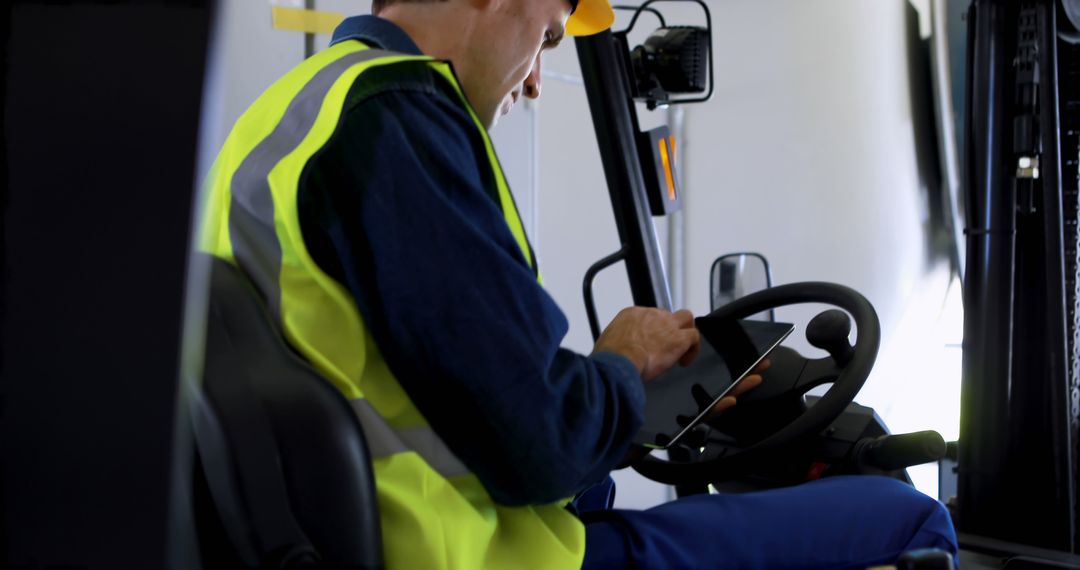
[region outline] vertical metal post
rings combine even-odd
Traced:
[[[685,214],[688,202],[686,193],[687,183],[685,164],[687,144],[685,133],[685,109],[681,106],[672,106],[667,112],[669,130],[677,143],[674,168],[681,185],[679,189],[682,208],[668,215],[667,266],[673,308],[686,308],[685,225]]]
[[[1035,215],[1017,225],[1017,259],[1029,266],[1030,270],[1017,272],[1016,316],[1030,317],[1033,324],[1025,338],[1014,337],[1014,416],[1018,419],[1012,446],[1015,451],[1012,465],[1025,465],[1020,485],[1039,490],[1028,498],[1028,512],[1042,522],[1033,528],[1029,524],[1025,542],[1059,550],[1076,552],[1075,533],[1076,472],[1073,461],[1069,420],[1069,360],[1066,315],[1063,204],[1061,176],[1056,13],[1054,0],[1039,0],[1028,5],[1036,19],[1038,66],[1038,120],[1041,149],[1039,167],[1040,173]]]
[[[1075,550],[1075,474],[1070,441],[1064,266],[1062,196],[1060,173],[1055,13],[1053,0],[1036,0],[1020,3],[978,0],[969,14],[969,59],[966,172],[968,208],[968,265],[965,277],[965,319],[958,497],[958,528],[964,533],[1067,552]]]
[[[1003,41],[1007,31],[1006,7],[992,0],[975,0],[968,14],[969,22],[967,132],[968,150],[965,154],[967,233],[967,267],[963,294],[965,311],[958,486],[959,517],[956,524],[961,531],[976,534],[987,534],[993,531],[1005,492],[998,480],[1006,465],[1007,455],[1004,444],[1008,439],[1008,399],[1011,388],[1013,318],[1014,222],[1014,191],[1004,170],[1010,162],[1004,127],[1005,83],[1008,57]]]
[[[620,239],[626,254],[626,266],[634,303],[640,306],[657,307],[670,310],[672,306],[669,288],[650,210],[641,166],[636,147],[635,136],[639,128],[624,70],[624,59],[619,55],[616,39],[609,30],[592,36],[576,38],[576,45]]]
[[[305,60],[315,54],[316,50],[315,45],[315,33],[306,32],[304,34],[303,53],[303,57]],[[304,0],[304,8],[308,10],[315,10],[315,0]]]

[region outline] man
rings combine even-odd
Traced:
[[[575,354],[558,346],[568,327],[563,314],[539,284],[539,271],[486,131],[521,97],[540,97],[542,55],[566,35],[603,31],[614,18],[606,0],[375,0],[372,16],[349,18],[336,31],[330,48],[310,58],[273,85],[238,121],[212,170],[202,248],[241,266],[264,295],[291,345],[341,390],[354,406],[372,450],[387,564],[407,568],[795,566],[860,567],[890,561],[904,550],[925,546],[956,547],[942,506],[889,479],[836,479],[785,491],[736,497],[696,496],[643,512],[613,511],[601,500],[608,472],[627,457],[642,417],[643,383],[695,355],[699,341],[690,313],[627,308],[605,330],[591,355]],[[601,483],[578,502],[569,500]]]

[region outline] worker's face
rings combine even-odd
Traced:
[[[469,50],[470,77],[463,78],[465,90],[480,118],[490,129],[501,115],[506,114],[521,97],[539,98],[541,85],[541,58],[545,50],[554,47],[563,37],[566,23],[571,11],[569,0],[491,0],[483,16],[485,22],[477,29],[482,30]]]

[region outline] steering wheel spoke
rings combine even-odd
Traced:
[[[810,360],[806,360],[801,374],[792,389],[794,391],[799,391],[804,394],[809,391],[819,386],[835,382],[843,371],[830,356],[825,358]]]

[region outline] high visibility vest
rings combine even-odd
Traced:
[[[392,374],[347,289],[326,274],[312,259],[303,240],[298,213],[297,197],[301,174],[311,159],[331,140],[345,110],[347,94],[366,72],[378,66],[424,62],[453,87],[481,133],[498,189],[499,201],[507,223],[529,263],[535,267],[533,255],[486,129],[476,116],[447,62],[371,49],[357,41],[343,41],[311,57],[271,86],[236,122],[207,179],[207,200],[200,236],[200,248],[237,265],[254,281],[281,325],[288,342],[345,395],[359,417],[372,454],[387,566],[414,569],[461,568],[581,568],[585,545],[583,524],[560,503],[519,507],[497,506],[480,482],[434,432]]]

